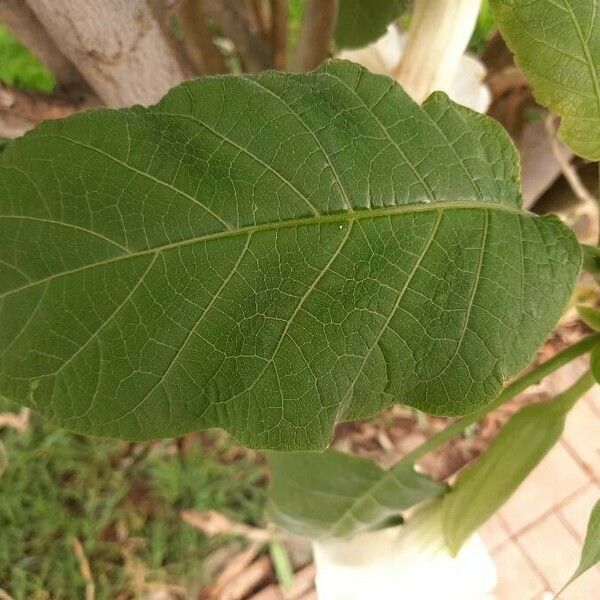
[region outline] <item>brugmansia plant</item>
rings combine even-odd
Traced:
[[[584,253],[572,233],[557,217],[533,215],[521,207],[518,158],[512,142],[499,124],[451,101],[439,91],[416,104],[395,81],[349,62],[332,60],[306,75],[271,71],[253,75],[211,76],[179,84],[151,108],[97,109],[43,124],[6,147],[0,158],[0,393],[76,432],[130,440],[156,439],[210,427],[223,428],[242,444],[267,451],[272,473],[269,518],[290,531],[316,539],[340,538],[385,527],[406,510],[427,500],[452,554],[498,509],[559,438],[569,410],[600,376],[600,334],[592,335],[521,375],[562,314],[577,280]],[[582,158],[600,161],[600,2],[596,0],[492,0],[496,22],[540,101],[562,117],[561,138]],[[485,453],[449,487],[414,469],[417,460],[560,366],[591,350],[591,370],[555,399],[523,408],[507,423]],[[328,449],[337,422],[369,418],[399,402],[431,414],[461,417],[389,469]],[[377,3],[342,0],[336,38],[340,46],[362,45],[378,37],[398,14],[397,1],[377,11]],[[593,510],[578,575],[599,559],[599,508]],[[598,250],[586,247],[586,269],[600,274]],[[599,330],[600,315],[588,309],[585,319]],[[465,6],[479,3],[458,1],[457,14],[477,14]]]

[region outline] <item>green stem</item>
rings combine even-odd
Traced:
[[[494,401],[477,411],[461,418],[430,438],[420,446],[405,456],[398,464],[414,463],[430,452],[444,444],[456,436],[461,434],[466,428],[480,420],[487,414],[522,392],[562,366],[570,362],[575,358],[590,351],[600,340],[600,334],[594,334],[563,350],[550,359],[510,383]]]

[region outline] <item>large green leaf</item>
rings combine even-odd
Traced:
[[[0,158],[0,394],[35,407],[75,431],[134,439],[171,436],[203,427],[222,426],[248,446],[281,449],[311,449],[327,447],[336,421],[370,416],[391,403],[404,403],[435,413],[463,414],[487,403],[531,358],[560,315],[580,267],[580,251],[573,234],[554,217],[541,218],[521,210],[515,150],[500,125],[435,94],[420,108],[392,81],[348,62],[331,62],[310,75],[267,73],[255,76],[211,77],[181,84],[153,108],[101,109],[44,124],[7,148]]]
[[[452,553],[457,553],[466,539],[490,518],[508,499],[527,476],[559,439],[564,427],[566,416],[575,401],[593,384],[593,377],[588,374],[561,395],[550,401],[525,406],[509,420],[479,459],[461,472],[452,490],[443,500],[443,525],[446,541]]]
[[[268,515],[270,519],[291,532],[313,538],[336,537],[345,536],[375,527],[389,517],[395,515],[420,502],[440,495],[447,488],[416,472],[412,464],[399,463],[391,470],[385,471],[369,460],[331,450],[322,454],[312,453],[276,453],[268,455],[272,476],[269,491]]]
[[[579,565],[567,584],[567,586],[600,561],[600,501],[598,501],[592,510],[590,515],[583,549]]]
[[[578,154],[590,160],[600,160],[600,18],[600,0],[491,0],[497,22],[503,36],[515,54],[517,62],[531,82],[537,100],[563,117],[559,133],[562,140]]]
[[[335,31],[335,43],[340,48],[355,48],[364,46],[376,40],[386,32],[387,26],[401,15],[405,7],[405,0],[340,0],[339,4],[337,21]]]

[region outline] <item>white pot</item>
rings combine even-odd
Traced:
[[[452,558],[446,547],[443,538],[440,511],[427,509],[416,514],[407,525],[359,534],[351,538],[320,541],[313,542],[314,558],[317,570],[316,583],[318,600],[488,600],[493,598],[492,592],[497,582],[495,565],[479,537],[474,536],[466,542],[457,556]]]

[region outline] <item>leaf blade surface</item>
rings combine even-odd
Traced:
[[[420,108],[395,83],[350,63],[332,62],[308,76],[270,73],[249,77],[212,77],[182,84],[151,109],[99,110],[46,124],[8,147],[0,164],[0,393],[33,406],[76,431],[133,439],[173,436],[202,427],[222,426],[248,446],[282,449],[325,448],[337,420],[370,416],[392,403],[403,402],[431,412],[457,414],[475,409],[498,393],[504,380],[523,368],[558,318],[580,266],[580,251],[572,234],[554,218],[539,218],[520,210],[516,153],[500,126],[435,94]]]

